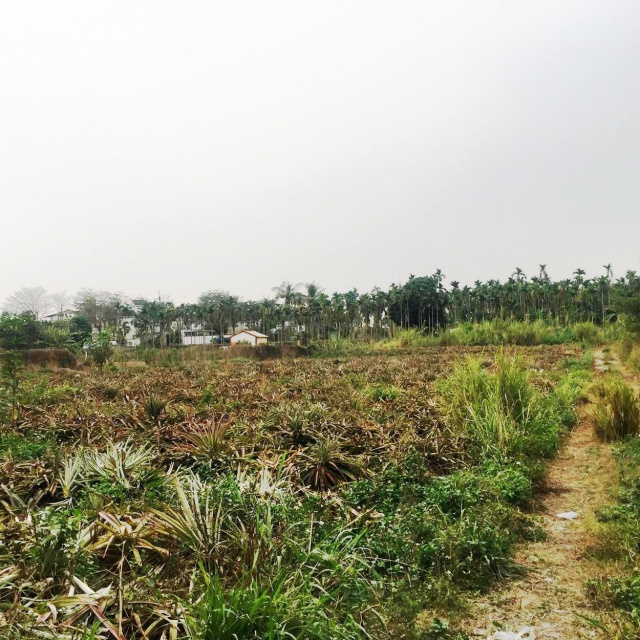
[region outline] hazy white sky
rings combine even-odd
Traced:
[[[507,277],[517,265],[533,276],[544,261],[552,277],[568,277],[577,266],[593,275],[611,261],[617,274],[640,267],[640,4],[637,0],[471,1],[212,2],[5,0],[0,4],[0,302],[22,285],[74,291],[84,286],[153,296],[159,290],[179,304],[210,288],[227,289],[245,298],[266,296],[280,281],[317,281],[328,290],[369,289],[442,269],[448,277],[465,282]]]

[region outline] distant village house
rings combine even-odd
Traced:
[[[268,336],[259,332],[252,330],[245,330],[247,329],[239,331],[230,337],[230,345],[239,344],[245,344],[247,343],[251,346],[256,346],[268,343]]]

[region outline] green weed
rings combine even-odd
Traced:
[[[384,401],[387,402],[392,402],[398,398],[402,394],[402,390],[392,385],[383,385],[379,384],[370,387],[365,390],[366,395],[371,401],[376,402]]]
[[[17,461],[26,460],[32,460],[41,458],[49,451],[55,451],[55,443],[50,439],[44,440],[41,438],[26,434],[5,433],[0,436],[0,456],[10,453],[13,459]]]

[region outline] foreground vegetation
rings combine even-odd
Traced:
[[[597,554],[613,565],[614,572],[588,582],[588,592],[594,602],[604,610],[618,612],[621,631],[618,638],[637,638],[640,625],[640,440],[640,399],[636,391],[617,374],[612,373],[595,389],[599,397],[595,417],[596,432],[604,440],[614,442],[614,453],[618,462],[620,481],[617,503],[603,510],[598,515],[603,527],[600,546],[597,550]]]
[[[149,367],[109,367],[88,373],[65,370],[28,372],[5,360],[3,393],[0,480],[4,494],[0,524],[0,594],[5,637],[226,638],[433,638],[453,635],[442,616],[453,619],[465,595],[487,588],[493,579],[515,570],[508,556],[517,540],[539,534],[526,508],[548,458],[557,451],[588,376],[589,361],[576,349],[546,347],[506,353],[476,349],[445,348],[411,355],[259,361],[242,359]]]

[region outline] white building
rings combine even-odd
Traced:
[[[212,331],[200,328],[197,324],[196,326],[189,328],[183,328],[180,330],[181,336],[181,344],[186,346],[195,345],[207,345],[212,344],[217,336]]]
[[[53,322],[64,319],[69,319],[73,318],[76,314],[74,310],[66,309],[68,310],[61,311],[44,316],[42,319],[43,322],[53,323]]]
[[[268,336],[253,330],[244,329],[244,330],[239,331],[230,337],[230,345],[239,344],[243,344],[247,343],[251,346],[256,346],[268,343]]]
[[[140,337],[138,336],[137,331],[133,323],[134,318],[121,318],[119,321],[119,326],[125,346],[131,348],[139,346],[141,343]]]
[[[145,300],[141,298],[134,299],[131,299],[126,302],[125,306],[130,309],[132,313],[118,319],[118,325],[122,335],[124,346],[131,348],[140,346],[141,340],[134,323],[136,314],[141,310]]]

